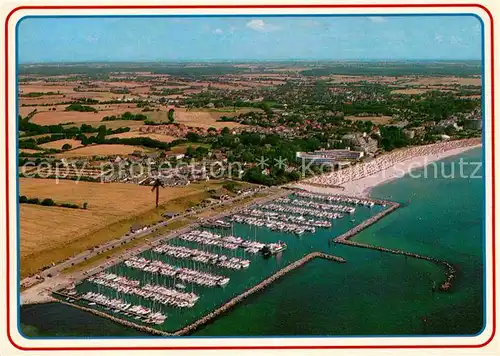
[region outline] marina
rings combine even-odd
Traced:
[[[134,256],[129,256],[121,262],[75,284],[74,288],[63,291],[62,295],[66,295],[65,303],[72,303],[86,309],[96,309],[100,313],[110,313],[139,329],[148,328],[162,335],[184,335],[190,333],[254,293],[263,289],[288,272],[301,266],[312,258],[320,257],[345,262],[342,258],[329,256],[324,250],[340,245],[350,245],[349,237],[364,229],[398,208],[399,204],[386,201],[353,198],[295,191],[287,197],[241,209],[219,219],[223,224],[199,226],[170,238],[166,237],[157,245]],[[314,234],[315,239],[301,239],[301,234]]]

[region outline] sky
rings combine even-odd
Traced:
[[[23,19],[18,25],[19,63],[117,61],[234,61],[257,60],[265,61],[278,60],[444,60],[481,59],[481,22],[473,16],[313,16],[303,17],[258,16],[254,17],[156,17],[32,18]]]

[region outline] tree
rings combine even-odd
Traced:
[[[223,135],[227,135],[231,132],[230,131],[228,127],[225,127],[221,130],[221,134]]]
[[[193,157],[194,155],[195,150],[194,149],[192,146],[188,146],[186,149],[185,154],[186,156]]]
[[[168,119],[169,123],[174,123],[174,109],[171,108],[168,112]]]
[[[72,145],[67,143],[68,144],[64,144],[62,147],[63,150],[68,150],[72,148]]]
[[[44,199],[41,203],[41,205],[46,206],[54,206],[56,205],[54,201],[52,199],[48,198]]]
[[[84,208],[86,210],[88,207],[88,203],[86,202],[84,202],[83,206],[83,210]]]
[[[153,183],[151,192],[156,190],[156,208],[158,208],[159,204],[159,189],[160,187],[164,188],[164,185],[162,181],[158,178],[157,177]]]
[[[196,133],[192,132],[188,132],[186,135],[186,139],[191,142],[197,142],[199,141],[201,137]]]

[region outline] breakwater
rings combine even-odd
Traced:
[[[340,263],[344,263],[347,261],[344,258],[320,252],[313,252],[306,255],[300,259],[292,263],[265,279],[258,284],[248,289],[242,293],[234,297],[213,311],[189,325],[180,329],[173,333],[155,329],[151,327],[138,324],[106,313],[95,309],[57,299],[60,303],[72,306],[84,311],[92,313],[101,317],[107,318],[115,322],[135,329],[139,331],[146,332],[154,335],[169,336],[177,336],[186,335],[191,333],[202,326],[208,323],[229,310],[252,295],[261,291],[287,274],[294,270],[303,266],[307,263],[316,258],[320,258]],[[54,294],[64,297],[68,295],[58,292]],[[78,299],[77,297],[71,295],[71,298]]]
[[[343,258],[319,252],[313,252],[294,262],[285,267],[269,277],[265,279],[258,284],[254,286],[225,303],[221,306],[195,322],[175,332],[174,335],[185,335],[190,333],[224,313],[246,299],[250,296],[262,290],[287,274],[296,269],[301,267],[310,261],[316,258],[321,258],[336,262],[343,263],[347,262]]]
[[[447,269],[445,281],[441,284],[440,289],[442,291],[448,291],[451,287],[456,274],[456,269],[449,262],[432,257],[418,254],[401,250],[387,248],[379,246],[363,244],[358,242],[352,241],[349,239],[400,207],[400,203],[378,200],[378,204],[390,205],[389,208],[374,216],[366,220],[352,229],[341,235],[333,239],[333,242],[356,247],[365,248],[399,255],[403,255],[424,260],[444,266]]]
[[[106,318],[112,321],[137,330],[143,332],[149,333],[154,335],[163,336],[172,336],[173,334],[159,330],[146,326],[137,324],[114,316],[100,311],[92,308],[88,308],[83,306],[57,299],[57,301],[61,303],[93,314],[101,317]]]
[[[341,235],[333,239],[334,242],[341,243],[345,241],[377,222],[381,219],[387,215],[391,213],[400,207],[400,204],[396,202],[392,202],[383,200],[379,200],[369,199],[379,205],[385,205],[390,207],[373,216],[369,218],[353,228]]]

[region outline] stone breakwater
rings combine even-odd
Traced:
[[[141,325],[119,318],[100,311],[92,308],[89,308],[75,304],[66,302],[58,299],[58,302],[93,314],[101,317],[106,318],[112,321],[137,330],[142,332],[149,333],[154,335],[163,336],[170,336],[174,335],[174,334],[155,329],[147,326]]]
[[[299,268],[315,258],[320,258],[345,264],[346,260],[340,257],[335,256],[319,252],[313,252],[296,261],[285,267],[271,276],[265,279],[258,284],[239,295],[233,298],[220,307],[193,323],[175,332],[174,335],[185,335],[190,333],[224,313],[253,294],[261,291],[265,288],[295,269]]]
[[[400,207],[400,203],[385,201],[377,201],[378,204],[392,205],[389,208],[374,216],[366,220],[352,229],[341,235],[333,239],[334,242],[351,246],[370,249],[394,254],[403,255],[428,261],[436,264],[443,265],[447,269],[445,281],[441,284],[440,289],[442,291],[447,291],[452,287],[452,283],[455,277],[456,271],[452,265],[446,261],[435,258],[401,250],[387,248],[379,246],[363,244],[358,242],[351,241],[350,238],[373,224]]]
[[[224,304],[208,314],[189,325],[174,332],[168,332],[152,328],[148,326],[140,325],[136,323],[113,316],[95,309],[67,302],[57,299],[60,303],[75,307],[81,310],[89,312],[101,317],[107,318],[115,322],[135,329],[139,331],[161,336],[180,336],[189,334],[218,317],[249,297],[254,294],[261,291],[276,281],[292,271],[303,266],[307,263],[316,258],[326,259],[334,262],[343,263],[347,262],[344,258],[320,252],[313,252],[290,264],[262,281],[258,284],[248,289],[242,293],[234,297]]]

